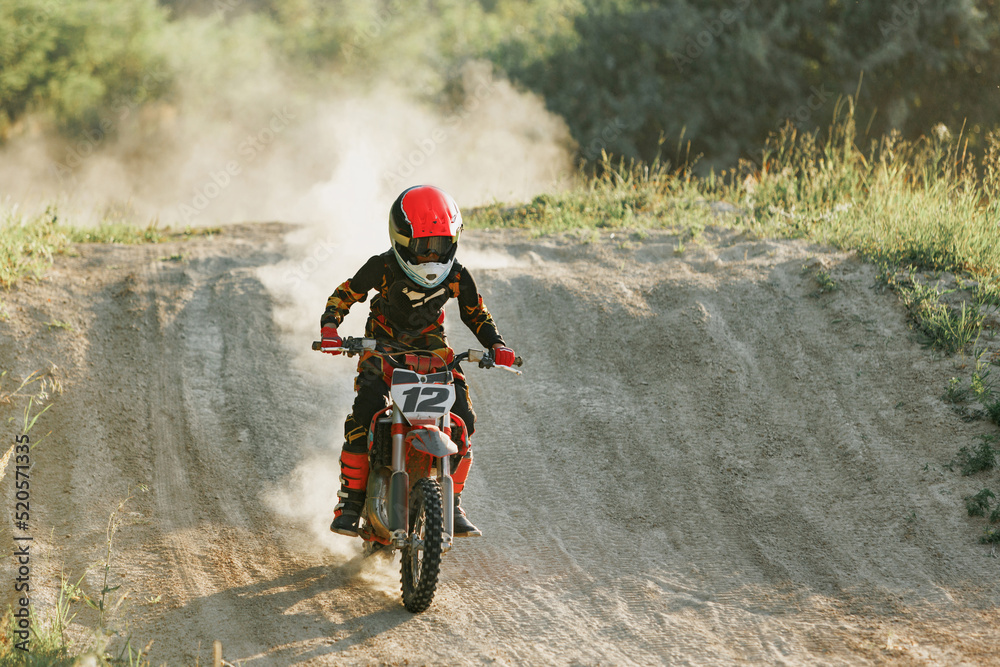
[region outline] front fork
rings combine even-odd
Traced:
[[[454,531],[454,486],[450,468],[450,456],[445,456],[438,459],[438,475],[441,491],[443,517],[443,551],[447,551],[452,547]]]
[[[391,432],[392,450],[391,466],[392,472],[389,483],[388,514],[388,527],[390,531],[393,545],[397,548],[406,547],[408,527],[408,494],[409,486],[408,475],[406,471],[404,442],[406,425],[401,411],[393,404]]]
[[[406,470],[405,449],[406,422],[400,410],[394,404],[392,415],[392,451],[391,466],[392,472],[389,483],[388,526],[394,548],[404,548],[408,542],[408,503],[409,481]],[[437,474],[441,489],[443,520],[443,551],[449,550],[453,544],[454,526],[454,484],[451,475],[449,455],[437,459]],[[447,429],[450,425],[450,415],[444,415],[442,426]]]

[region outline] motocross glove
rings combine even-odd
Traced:
[[[493,350],[495,364],[509,367],[514,364],[516,356],[513,350],[507,347],[500,347]]]
[[[321,328],[321,351],[333,355],[338,355],[342,352],[331,348],[338,348],[343,345],[343,341],[337,331],[336,327],[330,326],[325,326]]]

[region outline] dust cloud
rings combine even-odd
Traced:
[[[318,546],[346,555],[344,540],[327,531],[336,499],[341,426],[352,399],[353,363],[311,353],[310,342],[318,336],[319,317],[333,288],[354,273],[369,256],[387,249],[387,215],[391,203],[402,189],[422,182],[437,185],[453,195],[463,208],[493,201],[522,200],[561,188],[572,172],[571,141],[564,121],[548,113],[539,97],[518,90],[485,63],[471,62],[462,70],[460,91],[447,105],[431,101],[427,92],[379,82],[343,82],[332,88],[294,83],[274,65],[230,80],[223,89],[207,90],[204,81],[181,82],[179,97],[171,102],[142,103],[126,100],[88,136],[68,142],[28,127],[0,150],[0,203],[32,213],[54,203],[62,220],[79,225],[121,220],[141,224],[152,222],[177,228],[211,226],[248,221],[285,221],[301,225],[287,237],[287,260],[259,271],[259,277],[274,297],[275,318],[296,367],[327,388],[331,405],[329,442],[313,443],[298,453],[302,463],[284,486],[267,492],[273,511],[308,524]],[[360,335],[365,318],[360,306],[342,329],[344,334]]]
[[[465,73],[465,98],[459,107],[444,116],[395,90],[377,89],[368,95],[324,104],[308,124],[318,145],[308,147],[305,153],[326,155],[324,177],[307,184],[283,182],[285,210],[267,216],[304,222],[303,228],[287,237],[292,259],[260,270],[258,275],[276,298],[275,318],[301,372],[319,372],[332,378],[339,391],[351,387],[356,365],[343,358],[317,358],[309,343],[318,337],[319,317],[333,288],[356,272],[368,257],[388,248],[387,222],[389,206],[403,188],[422,183],[435,184],[452,194],[463,208],[498,200],[523,200],[539,192],[556,190],[570,172],[569,139],[563,122],[547,113],[539,99],[520,92],[483,66],[472,66]],[[336,464],[342,437],[331,437],[325,453],[306,457],[283,491],[297,500],[289,506],[313,527],[318,540],[336,550],[347,540],[328,533],[339,473]],[[366,306],[360,304],[340,328],[343,335],[362,335]],[[331,421],[336,434],[351,403],[351,394],[341,397]],[[325,472],[316,475],[317,456]],[[365,574],[379,581],[377,572]]]
[[[417,92],[386,84],[307,92],[284,87],[274,71],[253,81],[235,80],[209,102],[192,83],[179,103],[119,109],[109,130],[71,143],[29,133],[10,143],[0,155],[0,179],[6,198],[28,208],[56,203],[62,218],[77,224],[122,218],[134,222],[154,221],[175,227],[224,225],[232,222],[278,220],[302,225],[287,238],[289,259],[260,271],[259,276],[274,297],[275,317],[296,367],[330,390],[324,398],[331,404],[328,441],[303,444],[295,473],[265,494],[272,511],[307,525],[315,546],[346,558],[358,551],[353,541],[329,534],[328,526],[336,500],[341,427],[352,398],[353,363],[343,358],[317,357],[308,344],[318,336],[318,319],[333,288],[356,271],[367,257],[387,249],[387,209],[401,190],[414,184],[434,183],[452,194],[463,208],[498,200],[517,200],[560,187],[571,169],[569,132],[562,121],[546,112],[540,99],[519,91],[484,63],[472,63],[464,69],[460,101],[446,108],[426,102]],[[346,334],[360,335],[365,317],[360,306],[341,330]]]
[[[0,195],[9,202],[34,210],[54,202],[74,224],[120,218],[136,223],[154,221],[173,226],[204,226],[246,221],[279,220],[329,226],[329,220],[352,218],[352,226],[329,231],[357,235],[374,219],[381,219],[395,195],[409,185],[426,182],[441,185],[465,207],[493,200],[518,200],[561,187],[571,170],[571,141],[564,122],[546,111],[540,98],[520,91],[485,63],[473,62],[463,70],[461,100],[446,107],[426,100],[423,93],[390,84],[340,83],[336,89],[307,91],[277,82],[278,73],[264,74],[252,84],[234,81],[235,91],[216,92],[218,101],[204,99],[207,91],[191,83],[179,103],[122,104],[86,136],[68,141],[28,127],[0,150]]]

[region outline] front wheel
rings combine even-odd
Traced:
[[[442,549],[442,509],[440,489],[436,480],[428,477],[419,480],[414,486],[410,495],[409,518],[409,544],[402,549],[402,595],[405,608],[414,613],[425,611],[432,601],[438,579]]]

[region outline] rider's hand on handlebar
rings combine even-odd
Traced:
[[[512,349],[498,343],[493,346],[494,361],[496,365],[510,367],[515,363],[516,355]]]
[[[342,353],[334,348],[338,348],[343,345],[343,341],[337,331],[336,327],[330,326],[325,326],[321,328],[321,351],[333,355],[338,355]]]

